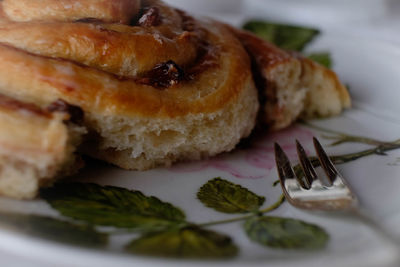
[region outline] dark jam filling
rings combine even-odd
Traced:
[[[69,122],[70,121],[76,124],[82,124],[84,119],[84,113],[82,109],[78,106],[72,105],[64,101],[65,100],[58,99],[58,100],[52,103],[47,107],[47,111],[52,112],[61,112],[68,113],[70,116]]]
[[[106,23],[102,20],[97,18],[80,18],[82,19],[75,20],[75,22],[82,23],[90,23],[97,24]]]
[[[50,118],[51,114],[33,104],[22,102],[19,101],[1,94],[0,95],[0,107],[2,107],[6,108],[10,110],[23,111],[28,112],[32,114],[37,115],[44,117]]]
[[[140,83],[150,85],[157,88],[161,89],[170,87],[177,84],[181,81],[185,79],[185,74],[183,69],[177,64],[171,60],[166,62],[158,64],[151,70],[145,74],[145,76],[139,80]]]
[[[194,63],[190,65],[186,66],[180,66],[172,60],[158,64],[151,70],[146,73],[140,78],[137,80],[139,83],[149,85],[162,90],[178,84],[181,82],[194,80],[197,76],[205,71],[210,68],[218,66],[217,59],[217,49],[207,44],[201,44],[198,50],[198,56]]]

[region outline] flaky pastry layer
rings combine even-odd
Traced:
[[[35,105],[19,101],[0,94],[0,195],[16,198],[31,198],[37,195],[39,187],[53,183],[55,179],[72,172],[71,166],[79,167],[76,164],[79,158],[75,157],[75,151],[81,140],[81,136],[85,133],[84,129],[75,125],[70,124],[68,127],[65,122],[70,118],[68,114],[61,112],[51,112],[40,108]]]

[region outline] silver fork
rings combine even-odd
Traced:
[[[313,139],[314,145],[319,163],[327,177],[322,177],[318,176],[312,162],[307,155],[304,149],[298,140],[296,140],[297,153],[302,171],[302,174],[299,170],[295,172],[291,165],[288,157],[278,143],[275,143],[275,159],[281,186],[286,199],[289,203],[298,208],[310,210],[331,211],[342,211],[355,216],[373,229],[395,247],[396,252],[400,254],[400,241],[390,233],[366,212],[361,209],[357,197],[346,181],[336,168],[318,140],[314,137]]]

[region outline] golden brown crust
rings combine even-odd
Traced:
[[[239,30],[235,29],[231,29],[240,40],[253,60],[253,71],[263,106],[263,111],[260,117],[264,123],[268,126],[270,130],[278,130],[286,127],[296,120],[303,107],[301,101],[297,101],[295,105],[291,105],[289,101],[282,101],[282,96],[292,98],[301,98],[304,94],[304,89],[300,85],[301,65],[299,61],[289,53],[262,39],[249,32]]]
[[[258,66],[267,72],[278,65],[292,60],[293,58],[289,53],[264,40],[249,32],[232,28],[230,29],[235,32],[236,35],[240,40],[248,52],[253,58],[257,62]]]
[[[201,33],[197,31],[189,32],[181,29],[179,34],[171,38],[164,36],[162,30],[148,33],[145,29],[134,27],[128,32],[119,32],[105,30],[103,26],[81,23],[73,23],[68,21],[64,23],[38,23],[30,24],[11,22],[5,22],[0,27],[0,68],[0,88],[26,96],[39,102],[48,102],[60,97],[89,111],[110,114],[131,114],[156,117],[173,117],[193,113],[206,113],[213,112],[224,106],[227,102],[234,101],[240,91],[241,86],[250,72],[248,57],[238,41],[234,38],[232,34],[219,24],[204,22],[201,27]],[[193,55],[193,46],[198,52],[198,45],[192,43],[200,34],[204,35],[211,47],[223,47],[218,56],[218,68],[209,69],[200,74],[196,82],[188,81],[166,90],[161,90],[139,83],[132,77],[121,78],[120,74],[133,73],[140,73],[173,56],[178,63],[185,60],[194,60],[198,55],[188,56],[185,51]],[[143,66],[136,69],[125,71],[123,61],[132,54],[136,65],[143,61]],[[211,77],[217,80],[214,90],[210,90],[207,80]],[[59,40],[69,40],[64,36],[73,36],[76,47]],[[91,49],[82,48],[82,43],[87,37],[90,41]],[[134,40],[134,49],[129,53],[126,49],[131,44],[130,39]],[[197,97],[203,91],[209,91],[203,97]],[[165,7],[154,0],[154,5]],[[101,50],[107,47],[105,54]],[[112,24],[104,27],[113,28]],[[184,66],[192,63],[183,62]],[[176,58],[182,56],[182,61]],[[27,75],[20,76],[19,72]],[[146,58],[136,59],[140,56]],[[156,48],[157,43],[161,48]]]

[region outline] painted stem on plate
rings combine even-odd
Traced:
[[[246,220],[255,216],[258,216],[263,215],[279,208],[281,205],[285,200],[285,196],[282,194],[281,194],[278,200],[270,206],[265,209],[261,210],[258,211],[258,212],[250,214],[250,215],[238,217],[231,219],[217,221],[206,223],[198,224],[198,226],[205,227],[217,225],[222,224],[232,223],[234,222]]]
[[[392,142],[385,142],[373,139],[367,137],[357,136],[353,136],[325,129],[317,126],[311,125],[307,123],[308,126],[315,128],[319,130],[338,135],[335,137],[328,137],[324,136],[324,138],[333,139],[338,140],[331,145],[337,145],[342,144],[347,142],[368,144],[369,145],[374,145],[375,147],[361,151],[353,153],[345,154],[341,155],[331,156],[332,161],[336,164],[342,164],[357,160],[361,158],[366,157],[372,155],[387,155],[385,153],[393,150],[400,149],[400,139]],[[284,195],[281,195],[279,199],[274,204],[269,207],[258,212],[250,215],[224,220],[200,224],[199,225],[204,227],[241,221],[245,220],[258,215],[267,213],[272,211],[278,208],[283,204],[285,199]],[[302,170],[300,164],[294,165],[294,170],[297,174],[301,176],[303,175]],[[316,167],[320,166],[319,160],[315,157],[310,157],[312,164]],[[275,181],[274,186],[279,183],[279,181]]]

